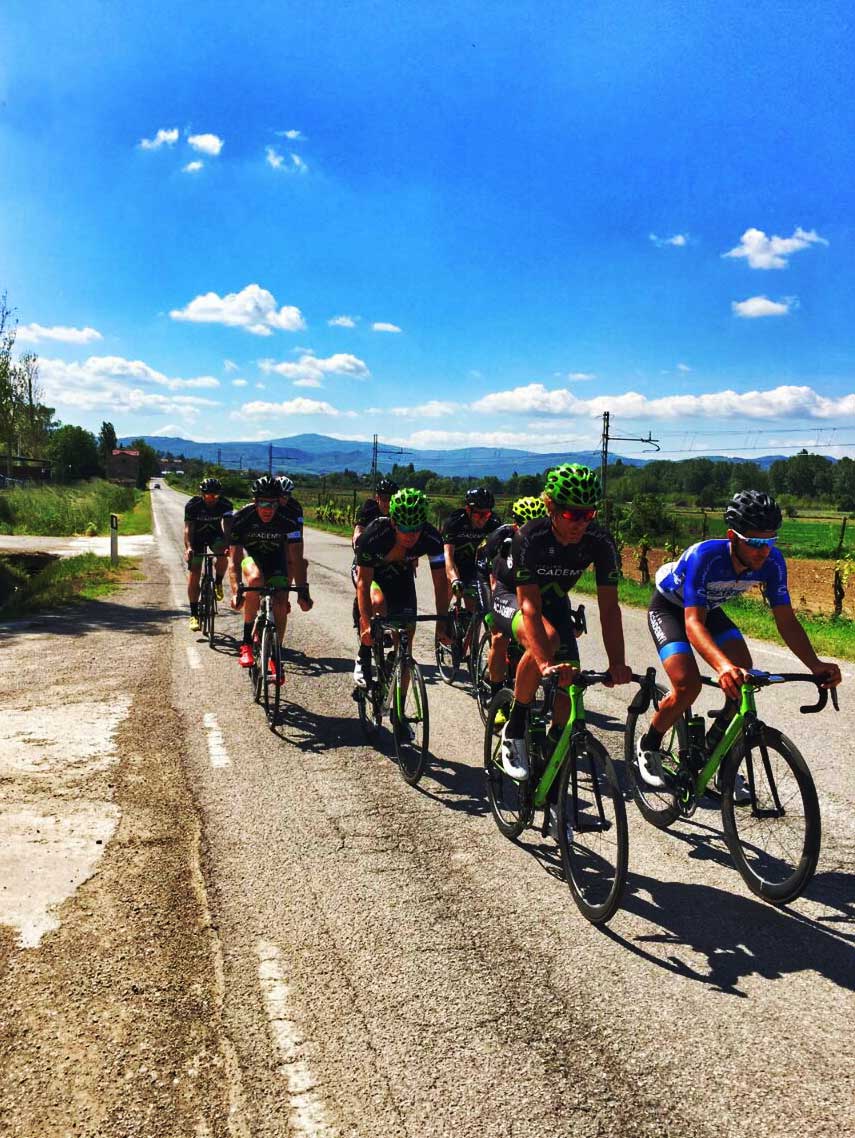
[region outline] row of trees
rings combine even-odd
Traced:
[[[16,327],[5,293],[0,298],[0,446],[2,450],[2,464],[7,474],[11,474],[14,456],[23,454],[38,458],[44,457],[53,423],[54,409],[43,404],[43,393],[39,383],[37,355],[28,352],[15,361],[12,356],[16,335]]]

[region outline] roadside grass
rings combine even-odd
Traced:
[[[116,592],[128,581],[141,576],[137,559],[120,556],[118,566],[112,566],[109,558],[88,553],[73,557],[58,559],[30,578],[19,577],[7,602],[0,610],[0,617],[11,618],[44,609],[70,605],[103,597]]]
[[[819,656],[829,655],[848,660],[855,660],[855,622],[846,618],[837,618],[798,612],[798,617]],[[722,607],[745,635],[775,643],[782,644],[772,612],[760,601],[741,598]],[[647,608],[653,588],[627,579],[619,581],[618,592],[620,603],[634,607]],[[574,591],[591,595],[597,593],[594,575],[587,570],[574,587]],[[794,656],[794,667],[799,666]]]
[[[147,490],[141,491],[137,490],[135,503],[130,511],[119,514],[119,535],[132,536],[152,533],[152,514],[151,493]]]
[[[125,515],[133,514],[140,500],[148,497],[148,492],[116,485],[99,478],[74,484],[36,487],[18,487],[0,492],[0,533],[57,536],[84,534],[92,536],[109,532],[110,513]],[[143,514],[131,524],[143,525]],[[149,532],[142,529],[124,530],[131,533]],[[150,526],[150,504],[148,520]]]

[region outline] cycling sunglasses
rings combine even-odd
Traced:
[[[570,508],[566,509],[561,509],[557,510],[558,516],[568,521],[581,522],[590,522],[596,517],[597,511],[595,508]]]
[[[396,527],[399,532],[405,534],[410,534],[420,532],[424,527],[423,523],[415,526],[405,526],[396,523]]]
[[[735,530],[732,530],[733,534],[752,548],[761,548],[769,546],[773,546],[779,541],[779,536],[775,535],[768,537],[761,538],[757,537],[746,537]]]
[[[489,509],[478,509],[470,508],[470,512],[472,517],[477,518],[485,518],[489,517],[492,511]]]
[[[269,499],[256,499],[255,504],[257,509],[275,509],[278,505],[278,499],[271,500]]]

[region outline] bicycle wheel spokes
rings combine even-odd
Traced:
[[[448,684],[452,684],[456,677],[461,661],[460,643],[460,627],[456,612],[456,606],[453,602],[449,607],[450,618],[447,626],[451,641],[451,645],[445,645],[435,639],[435,655],[438,672],[443,681]]]
[[[626,882],[628,858],[628,836],[624,802],[610,758],[598,740],[589,735],[571,744],[572,749],[563,766],[559,781],[557,811],[558,840],[566,879],[580,911],[591,923],[600,924],[609,920],[619,906]]]
[[[513,698],[512,691],[503,688],[491,702],[487,714],[484,744],[484,764],[488,795],[493,816],[497,826],[504,836],[513,839],[519,836],[532,819],[531,793],[528,779],[520,782],[511,778],[504,772],[501,754],[501,729],[509,714]]]
[[[278,723],[281,697],[281,650],[275,628],[266,625],[263,635],[262,644],[264,698],[264,705],[268,723],[272,731]]]
[[[645,712],[629,711],[625,731],[624,760],[637,806],[646,820],[658,828],[667,828],[679,815],[679,806],[672,790],[652,788],[642,779],[637,767],[636,754],[637,741],[647,732],[655,709],[652,703]],[[687,745],[684,721],[681,717],[662,739],[661,749],[675,755]],[[657,685],[658,700],[666,694],[664,689]]]
[[[207,633],[209,646],[213,647],[214,643],[215,625],[217,613],[217,603],[213,583],[209,582],[207,616]]]
[[[489,706],[492,699],[492,690],[489,677],[488,660],[491,644],[491,636],[489,631],[485,630],[480,639],[476,651],[474,671],[474,681],[476,698],[482,722],[486,724]]]
[[[725,834],[732,857],[745,882],[754,893],[773,903],[784,904],[798,897],[813,876],[818,860],[821,836],[821,820],[815,787],[807,765],[797,750],[774,729],[764,727],[762,740],[749,747],[742,741],[733,748],[722,769],[722,812]],[[734,790],[737,774],[746,779],[751,795],[751,804],[735,806]]]
[[[396,685],[392,706],[392,727],[397,761],[403,778],[411,785],[415,785],[423,775],[427,761],[429,741],[429,719],[427,695],[423,677],[417,664],[411,663],[409,667],[409,681],[405,688],[398,672],[395,679]]]

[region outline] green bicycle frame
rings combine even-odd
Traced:
[[[695,788],[696,797],[701,797],[704,793],[709,782],[714,776],[725,756],[729,751],[742,731],[745,718],[749,715],[756,715],[756,706],[754,694],[757,689],[749,684],[743,684],[741,690],[741,700],[739,709],[728,726],[724,735],[702,769],[697,776]]]
[[[550,789],[562,766],[568,752],[570,740],[576,724],[585,722],[584,699],[584,689],[576,684],[563,689],[568,694],[570,701],[570,714],[546,768],[535,789],[533,803],[535,808],[544,808]]]

